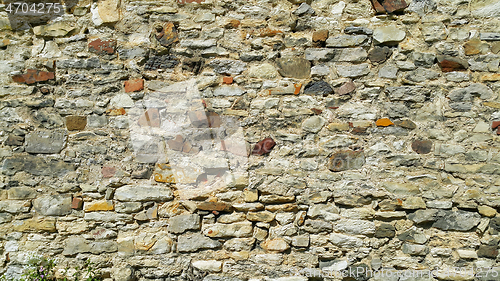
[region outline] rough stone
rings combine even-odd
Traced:
[[[192,214],[188,215],[181,215],[170,218],[169,225],[167,229],[169,232],[177,234],[185,232],[187,230],[199,230],[201,226],[200,220],[200,216],[196,214]]]
[[[373,33],[373,39],[375,43],[380,44],[391,45],[395,45],[402,41],[406,36],[406,32],[394,26],[386,26],[384,27],[376,28]]]
[[[311,82],[304,87],[304,94],[319,95],[328,95],[333,93],[333,89],[330,85],[330,84],[323,80],[312,82]]]
[[[311,64],[308,60],[301,58],[295,58],[290,57],[286,58],[280,58],[275,61],[278,67],[278,71],[281,75],[281,76],[294,78],[301,79],[305,79],[310,77]]]
[[[128,202],[131,201],[168,201],[172,200],[173,196],[172,192],[169,187],[163,186],[136,186],[128,185],[116,189],[114,197],[116,200]]]
[[[62,216],[71,213],[72,198],[71,195],[61,194],[63,195],[46,195],[38,197],[33,201],[33,206],[36,211],[40,214],[46,216]]]
[[[65,132],[60,130],[54,131],[38,131],[31,133],[26,136],[26,152],[35,154],[37,153],[46,154],[50,154],[59,153],[63,148],[66,142],[67,136]]]

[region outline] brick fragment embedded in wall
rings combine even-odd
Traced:
[[[414,140],[411,146],[413,151],[414,151],[419,154],[427,154],[431,152],[432,146],[432,141],[428,140]]]
[[[256,143],[252,151],[252,155],[262,155],[270,153],[275,146],[276,145],[275,141],[271,138],[266,138]]]
[[[136,78],[138,79],[131,79],[124,82],[124,84],[125,92],[133,92],[142,91],[144,88],[144,80],[140,78]]]
[[[90,52],[95,53],[101,55],[111,55],[115,53],[116,46],[117,44],[116,40],[112,39],[106,40],[98,39],[93,40],[88,43],[88,48]]]
[[[12,78],[14,82],[29,84],[33,84],[37,82],[42,82],[55,79],[55,74],[54,72],[50,72],[42,71],[34,69],[28,69],[26,74],[23,74],[13,75]]]
[[[101,172],[103,176],[103,178],[110,178],[114,176],[117,170],[116,167],[108,166],[104,166],[103,168],[102,166]]]

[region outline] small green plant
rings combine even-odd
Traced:
[[[25,272],[22,276],[23,277],[17,281],[87,281],[100,281],[104,280],[101,277],[102,273],[95,268],[94,263],[87,259],[83,266],[78,266],[74,267],[75,272],[72,275],[73,278],[69,279],[66,277],[61,279],[55,277],[54,271],[56,264],[55,259],[48,259],[44,257],[32,257],[28,262],[28,266]],[[0,276],[0,281],[8,281],[5,275]],[[69,267],[67,267],[65,273],[68,273]]]
[[[28,268],[23,275],[22,281],[55,281],[56,279],[54,275],[55,260],[51,259],[48,259],[44,257],[39,258],[37,257],[32,257],[28,262]]]

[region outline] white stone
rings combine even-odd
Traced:
[[[119,94],[113,97],[110,101],[110,105],[114,108],[130,108],[134,106],[134,102],[131,97],[127,94],[123,93],[124,94]]]
[[[192,263],[194,267],[198,269],[203,271],[216,272],[221,272],[222,270],[222,263],[221,261],[213,260],[198,260],[200,261],[195,261]]]
[[[406,32],[400,29],[395,26],[386,26],[384,27],[376,28],[374,31],[373,36],[374,42],[380,44],[392,44],[400,42],[406,37]]]

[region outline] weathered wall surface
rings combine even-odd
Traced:
[[[60,269],[78,264],[90,257],[110,280],[202,280],[237,280],[287,277],[304,268],[342,270],[351,268],[404,269],[495,268],[497,264],[500,223],[500,151],[498,144],[500,131],[499,66],[499,1],[415,0],[407,7],[400,1],[337,0],[301,1],[270,0],[176,1],[81,0],[68,3],[61,13],[31,16],[9,13],[7,2],[0,13],[0,269],[10,280],[18,276],[30,255],[37,254],[57,258]],[[469,277],[439,274],[438,279],[473,280]],[[356,280],[368,280],[367,274],[358,276]]]

